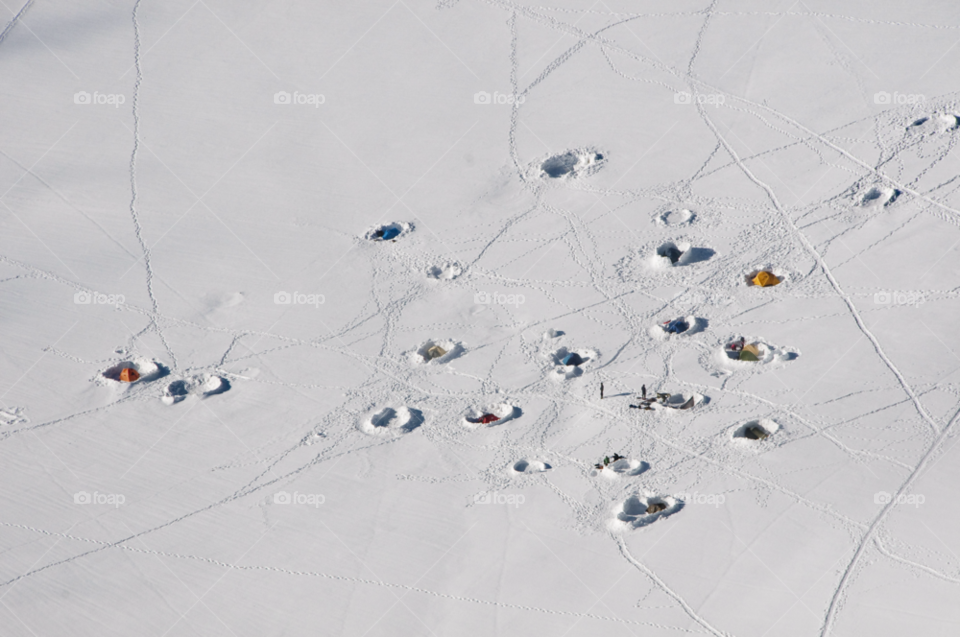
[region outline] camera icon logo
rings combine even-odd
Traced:
[[[74,494],[73,497],[74,503],[82,505],[86,504],[90,504],[92,500],[90,492],[81,491]]]
[[[288,492],[282,491],[274,494],[273,500],[275,504],[285,505],[291,503],[291,496]]]
[[[891,94],[885,91],[881,91],[874,94],[874,100],[875,104],[883,105],[887,105],[891,104],[892,98]]]
[[[91,95],[85,91],[81,91],[74,94],[73,98],[74,104],[91,104]]]
[[[489,492],[483,492],[474,495],[474,504],[492,504],[492,494]]]
[[[491,303],[492,299],[491,294],[487,292],[482,291],[475,293],[474,298],[474,303],[479,304],[486,305]]]
[[[882,505],[887,504],[891,502],[892,498],[891,494],[887,492],[882,491],[874,494],[874,500],[875,504]]]
[[[85,291],[79,291],[74,294],[74,304],[90,304],[92,301],[92,296],[89,292]]]
[[[274,94],[274,104],[291,104],[291,94],[285,91],[280,91]]]
[[[291,304],[292,300],[292,296],[289,292],[281,291],[274,294],[274,303],[277,304],[283,304],[281,305]]]
[[[688,105],[692,103],[692,94],[686,91],[683,91],[675,93],[674,98],[674,103],[679,104]]]
[[[888,305],[892,303],[892,296],[891,292],[887,291],[883,291],[874,294],[874,303],[881,305]]]
[[[474,104],[491,104],[491,94],[485,91],[481,91],[474,94]]]

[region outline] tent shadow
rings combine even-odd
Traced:
[[[405,432],[409,433],[424,424],[425,418],[422,411],[414,408],[408,408],[410,415],[409,421],[400,428]]]
[[[220,377],[221,385],[215,389],[205,393],[204,396],[205,397],[221,394],[225,393],[231,389],[230,382],[226,378]]]
[[[690,265],[706,261],[713,257],[716,254],[714,250],[709,248],[696,247],[692,247],[682,254],[676,265],[683,266]]]

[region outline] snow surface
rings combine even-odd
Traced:
[[[0,205],[0,383],[0,631],[6,636],[552,635],[883,636],[960,634],[960,470],[957,312],[960,308],[959,3],[946,0],[713,0],[383,1],[104,0],[97,2],[0,2]],[[642,387],[702,399],[693,410],[631,410]],[[741,335],[765,344],[762,362],[731,361],[722,347]],[[655,326],[677,316],[695,317],[699,329],[663,339]],[[751,286],[747,277],[762,267],[784,279],[772,289]],[[468,426],[467,417],[489,409],[506,417],[488,426]],[[127,364],[142,371],[135,384],[111,379]],[[670,243],[685,251],[676,265],[656,252]],[[573,369],[558,364],[572,350],[589,360]],[[742,437],[753,423],[770,432],[764,441]],[[434,343],[450,353],[428,362],[421,354]],[[625,458],[599,473],[593,465],[614,453]]]

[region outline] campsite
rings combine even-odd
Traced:
[[[643,635],[647,637],[840,637],[960,634],[960,343],[954,326],[960,291],[960,4],[946,1],[616,0],[375,0],[368,2],[205,0],[100,0],[96,3],[0,2],[0,224],[0,477],[0,632],[5,636],[338,636]]]

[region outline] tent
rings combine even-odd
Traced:
[[[572,352],[563,357],[561,361],[563,365],[570,366],[576,366],[582,364],[584,361],[580,355],[575,352]]]
[[[754,440],[762,440],[766,439],[769,435],[767,431],[762,428],[758,426],[751,426],[746,429],[744,433],[744,437]]]
[[[123,368],[120,372],[119,377],[119,381],[131,383],[137,381],[140,377],[140,375],[135,369],[127,367],[129,368]]]
[[[443,356],[448,352],[438,345],[434,345],[427,350],[426,355],[427,360],[432,360]]]
[[[759,347],[755,344],[749,344],[743,346],[739,354],[739,360],[744,361],[753,361],[755,362],[760,360],[760,352]]]
[[[388,227],[386,228],[381,228],[376,231],[373,236],[375,239],[384,240],[389,240],[394,238],[400,234],[400,230],[394,227]]]
[[[663,323],[664,327],[663,329],[668,333],[679,334],[689,330],[689,324],[683,317],[668,321]]]
[[[476,419],[470,419],[469,422],[473,423],[488,424],[500,420],[500,418],[493,414],[488,413],[483,415]]]
[[[772,272],[766,271],[761,271],[752,279],[752,283],[756,286],[764,287],[768,287],[777,285],[781,282],[779,278],[775,276]]]
[[[646,512],[648,514],[653,514],[664,510],[667,508],[665,503],[661,502],[653,502],[647,507]]]
[[[672,264],[676,264],[679,260],[683,253],[683,252],[670,243],[669,245],[662,247],[657,251],[659,256],[669,258]]]

